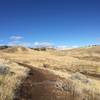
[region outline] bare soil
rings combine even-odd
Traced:
[[[16,96],[14,100],[73,100],[73,98],[69,92],[68,91],[64,91],[61,86],[60,83],[62,84],[62,82],[66,82],[66,80],[62,78],[58,77],[60,76],[55,75],[50,72],[46,70],[36,68],[23,64],[19,63],[25,67],[31,68],[30,69],[30,71],[27,78],[23,80],[23,81],[16,93]]]

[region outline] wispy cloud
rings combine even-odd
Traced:
[[[20,41],[16,40],[18,41],[12,41],[8,42],[8,44],[6,45],[13,46],[19,46],[32,47],[33,46],[32,43],[28,42],[24,42]]]
[[[69,47],[65,45],[60,45],[62,46],[57,46],[57,49],[61,50],[70,49]]]
[[[33,46],[38,47],[46,47],[50,48],[53,47],[53,44],[48,42],[34,42]]]
[[[13,40],[20,40],[24,38],[25,37],[23,37],[19,35],[14,35],[16,36],[11,36],[10,39]]]
[[[70,49],[77,48],[79,47],[75,45],[71,46],[64,45],[60,45],[60,46],[55,47],[60,50],[65,50]]]
[[[36,48],[46,47],[50,48],[53,47],[53,44],[52,44],[48,42],[25,42],[18,40],[14,41],[10,41],[8,44],[8,45],[13,46],[19,46],[32,47],[38,47]]]
[[[22,39],[25,38],[20,35],[14,35],[9,37],[10,40],[7,45],[14,46],[18,45],[22,45]]]
[[[12,46],[20,44],[20,41],[16,40],[8,42],[7,46],[8,45]]]

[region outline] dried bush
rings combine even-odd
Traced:
[[[0,63],[0,75],[10,74],[8,73],[10,72],[9,67],[8,67],[4,65],[1,65]]]
[[[78,72],[74,73],[71,77],[71,79],[76,80],[78,80],[84,83],[90,83],[90,80],[84,75]]]

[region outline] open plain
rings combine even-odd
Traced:
[[[28,48],[19,46],[11,47],[0,49],[0,100],[100,100],[100,46],[95,46],[78,48],[66,50],[59,50],[50,48],[40,49]]]

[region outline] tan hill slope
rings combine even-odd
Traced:
[[[69,55],[80,59],[87,60],[95,61],[99,62],[100,60],[100,46],[92,46],[90,47],[85,47],[73,49],[69,50],[63,51],[65,55]]]
[[[6,64],[10,69],[6,75],[1,75],[0,78],[0,83],[2,83],[0,89],[3,91],[0,91],[1,95],[0,98],[12,98],[18,94],[14,95],[16,93],[15,88],[19,89],[18,99],[17,100],[24,98],[24,100],[30,100],[34,98],[37,98],[34,100],[42,100],[40,96],[41,96],[41,91],[43,95],[43,100],[53,100],[52,97],[56,95],[54,100],[63,100],[65,99],[61,99],[67,97],[65,100],[82,100],[93,100],[99,100],[100,98],[100,60],[97,58],[97,60],[91,60],[90,58],[95,59],[93,58],[99,57],[100,54],[99,51],[100,46],[90,47],[79,48],[75,49],[62,51],[56,50],[33,50],[29,48],[22,47],[16,46],[18,47],[12,47],[1,50],[0,55],[0,63],[2,64]],[[1,67],[1,72],[5,70],[7,69]],[[46,96],[45,93],[51,96],[51,99]],[[85,59],[81,58],[83,57],[87,57]],[[9,89],[10,93],[6,91],[8,91]],[[22,83],[20,84],[19,80]],[[17,86],[16,83],[19,83]],[[19,64],[22,63],[22,65]],[[26,75],[25,76],[25,77],[22,76]],[[53,79],[54,81],[51,80]],[[64,85],[65,87],[62,86]],[[19,92],[22,91],[24,92]]]
[[[8,48],[4,50],[3,51],[3,52],[10,53],[19,53],[28,52],[32,52],[33,50],[32,49],[20,46],[16,46]]]
[[[91,80],[87,78],[83,75],[78,73],[71,75],[71,77],[62,77],[57,75],[49,70],[37,68],[34,67],[26,64],[20,63],[19,64],[19,65],[23,65],[25,67],[30,68],[30,72],[29,72],[27,77],[23,81],[20,87],[17,91],[16,94],[17,94],[14,100],[45,100],[88,100],[99,100],[100,96],[99,97],[98,91],[92,91],[94,83],[95,82],[91,82]]]

